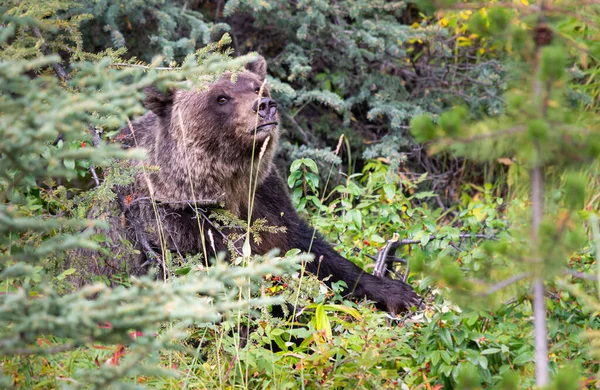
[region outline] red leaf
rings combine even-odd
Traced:
[[[41,348],[45,344],[49,346],[51,345],[50,341],[46,338],[38,338],[37,341],[38,344]]]
[[[120,361],[120,358],[124,355],[125,351],[125,346],[120,344],[117,344],[115,351],[115,353],[108,359],[107,364],[118,365]]]
[[[134,340],[138,337],[140,337],[144,336],[143,332],[139,331],[134,331],[130,333],[130,337]]]
[[[93,348],[97,349],[106,350],[112,350],[112,348],[110,347],[103,346],[97,345],[93,345]]]

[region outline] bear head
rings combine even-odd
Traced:
[[[154,88],[146,89],[145,106],[151,110],[154,116],[152,120],[154,130],[143,146],[148,150],[149,163],[160,167],[159,171],[150,175],[152,192],[156,199],[165,202],[183,202],[216,200],[235,212],[248,196],[247,190],[250,180],[262,182],[272,168],[273,154],[279,140],[277,104],[271,97],[265,82],[266,74],[266,62],[262,56],[246,65],[244,70],[234,76],[228,72],[202,90],[188,90],[178,89],[163,93]]]

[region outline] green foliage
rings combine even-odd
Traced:
[[[104,224],[87,218],[88,207],[109,202],[115,195],[110,186],[124,183],[129,173],[118,169],[117,159],[141,158],[143,153],[137,150],[123,150],[116,145],[102,142],[93,147],[98,134],[110,134],[124,125],[128,119],[144,112],[140,102],[143,88],[152,84],[162,88],[178,85],[182,79],[198,80],[221,73],[226,69],[238,69],[249,57],[226,61],[226,55],[212,55],[205,51],[188,55],[179,72],[149,72],[139,67],[113,68],[108,57],[97,62],[75,61],[83,56],[75,50],[70,64],[64,69],[57,55],[34,54],[35,25],[46,34],[46,27],[55,24],[68,31],[74,18],[63,19],[58,15],[70,7],[68,2],[49,3],[36,9],[31,2],[20,2],[1,16],[3,58],[0,64],[0,193],[0,280],[4,288],[0,300],[0,346],[3,363],[11,368],[2,371],[3,386],[39,387],[38,378],[22,377],[26,371],[19,367],[55,354],[101,343],[118,344],[112,363],[93,365],[70,373],[71,384],[103,389],[131,376],[174,375],[148,358],[167,351],[182,350],[180,342],[189,326],[203,327],[231,316],[232,312],[244,310],[274,302],[255,291],[263,274],[277,275],[295,270],[302,256],[276,257],[273,253],[252,260],[247,267],[232,267],[221,263],[207,271],[198,267],[177,273],[168,284],[152,277],[124,279],[125,286],[110,288],[105,282],[91,285],[69,293],[68,280],[80,271],[65,261],[65,252],[76,248],[99,249],[98,243],[107,239],[101,234],[92,235],[93,229],[82,229]],[[85,181],[91,166],[116,173],[104,185],[83,195],[80,180]],[[70,48],[65,42],[79,42],[77,33],[48,43],[45,50]],[[57,378],[51,374],[42,387],[58,387]],[[46,17],[44,26],[34,18]]]
[[[467,23],[479,34],[484,36],[489,47],[506,48],[512,65],[506,69],[513,76],[508,88],[506,112],[498,117],[472,121],[464,107],[455,108],[441,115],[437,127],[429,117],[413,118],[412,132],[417,139],[430,141],[430,150],[434,152],[444,151],[490,163],[499,162],[509,166],[509,186],[525,181],[530,184],[516,190],[531,208],[510,207],[508,233],[498,243],[485,245],[486,258],[480,258],[487,275],[477,276],[483,280],[493,279],[499,268],[511,267],[512,277],[483,293],[485,297],[514,281],[528,278],[543,289],[544,281],[552,289],[552,278],[557,278],[571,262],[574,253],[582,253],[589,244],[589,234],[597,229],[596,211],[586,204],[590,176],[597,174],[597,166],[600,156],[598,145],[600,138],[596,103],[590,116],[590,105],[569,102],[568,97],[580,88],[581,79],[568,76],[568,69],[576,65],[589,42],[587,31],[577,36],[576,50],[571,51],[563,42],[573,40],[573,36],[564,33],[572,23],[580,25],[582,18],[556,14],[547,21],[543,2],[541,14],[527,7],[519,11],[482,3],[486,7],[474,13]],[[538,289],[533,299],[537,300],[535,316],[545,318],[536,324],[536,382],[539,387],[549,384],[547,354],[540,341],[547,337],[544,321],[547,316],[544,305],[552,306]],[[567,373],[558,373],[549,388],[578,388],[577,379],[581,370],[577,369]],[[468,291],[455,268],[442,266],[441,271],[446,281],[462,294]],[[465,386],[478,386],[479,379],[470,372],[464,371]],[[594,75],[600,70],[599,56],[588,62],[587,52],[584,59]],[[592,12],[591,20],[598,21],[598,12]],[[597,22],[588,27],[598,33]],[[529,191],[528,195],[523,194],[524,187]],[[526,37],[527,29],[534,32]],[[525,271],[520,274],[515,273],[517,269]],[[550,327],[550,340],[554,330]],[[591,304],[585,311],[596,306]]]
[[[323,207],[318,197],[319,183],[320,179],[317,164],[311,159],[303,158],[294,161],[290,168],[290,174],[288,177],[288,186],[293,189],[292,194],[292,199],[296,205],[297,211],[301,211],[306,207],[307,201],[318,208]]]
[[[100,1],[85,0],[80,2],[77,11],[94,15],[94,20],[86,23],[82,26],[86,33],[85,38],[87,46],[95,49],[111,47],[117,48],[130,47],[144,50],[139,57],[148,61],[155,55],[162,55],[165,63],[169,64],[175,60],[180,62],[191,52],[212,42],[218,33],[222,34],[230,28],[225,23],[207,22],[201,13],[187,7],[185,2],[159,0],[141,1],[106,0]],[[110,37],[110,45],[105,41]]]
[[[599,45],[594,40],[598,24],[582,22],[580,11],[573,9],[571,17],[550,14],[548,22],[557,37],[536,56],[532,34],[538,5],[506,7],[483,3],[486,9],[430,12],[432,6],[380,1],[248,1],[210,2],[204,1],[8,1],[0,6],[0,222],[0,341],[3,387],[38,388],[74,387],[341,388],[533,388],[535,356],[529,276],[546,278],[550,371],[557,376],[550,388],[578,388],[582,377],[594,386],[600,342],[596,280],[584,281],[566,273],[597,274],[600,142],[597,117]],[[130,277],[124,273],[74,292],[70,282],[80,271],[65,261],[65,251],[74,248],[101,249],[106,256],[116,256],[111,249],[135,250],[130,244],[84,228],[103,225],[107,214],[97,213],[97,220],[87,219],[89,209],[104,210],[115,198],[114,185],[127,185],[134,172],[120,161],[142,155],[120,149],[111,142],[93,147],[96,132],[110,142],[128,119],[141,115],[142,88],[152,84],[164,89],[184,85],[183,79],[199,85],[229,69],[237,69],[251,57],[229,58],[233,48],[237,54],[255,50],[268,57],[270,89],[279,101],[284,133],[283,154],[292,163],[288,181],[296,205],[344,256],[369,271],[381,249],[390,241],[405,242],[393,254],[397,264],[390,277],[405,277],[425,299],[424,309],[395,318],[342,295],[340,283],[329,288],[294,265],[310,259],[294,250],[281,257],[241,258],[231,246],[234,266],[205,267],[206,259],[165,254],[168,281]],[[530,171],[543,165],[545,214],[540,223],[537,244],[531,240]],[[229,214],[214,212],[215,223],[229,227],[246,225]],[[439,165],[406,134],[409,122],[415,140],[427,143],[429,153],[440,152]],[[258,220],[251,228],[252,240],[276,228]],[[104,182],[91,190],[90,166],[103,174]],[[487,164],[469,172],[472,163],[448,159],[449,153]],[[57,62],[65,68],[68,79],[57,79]],[[507,182],[486,182],[500,171]],[[241,347],[245,327],[249,327],[247,347]],[[537,92],[534,80],[542,81],[542,93]],[[444,170],[459,161],[461,169]],[[420,164],[428,173],[413,173]],[[280,307],[284,318],[271,314]],[[584,18],[598,19],[592,11]],[[539,58],[539,68],[529,60]]]
[[[82,25],[83,42],[90,52],[128,47],[129,54],[147,61],[160,54],[167,64],[174,59],[180,60],[191,52],[228,31],[233,37],[233,47],[238,54],[256,51],[265,56],[269,65],[269,83],[280,106],[290,151],[302,143],[305,149],[287,160],[288,163],[299,157],[312,157],[303,152],[319,153],[324,147],[335,144],[342,133],[349,137],[352,153],[363,158],[386,157],[401,160],[415,145],[406,132],[410,118],[425,113],[436,115],[455,104],[458,95],[476,116],[501,113],[502,67],[493,57],[484,62],[476,44],[456,46],[454,28],[460,28],[459,35],[464,35],[464,25],[442,26],[434,18],[425,14],[413,4],[397,4],[384,1],[333,2],[314,0],[305,2],[237,0],[214,3],[153,0],[144,2],[115,0],[97,1],[86,0],[81,2],[81,11],[96,16]],[[365,139],[371,146],[364,148]]]

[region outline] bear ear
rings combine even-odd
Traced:
[[[266,77],[267,71],[267,67],[266,60],[261,56],[257,56],[259,57],[255,60],[245,65],[245,69],[251,72],[256,74],[259,78],[262,83]]]
[[[144,88],[144,90],[146,97],[143,104],[146,108],[150,110],[160,117],[165,116],[169,111],[173,103],[173,91],[169,90],[164,93],[160,91],[154,86]]]

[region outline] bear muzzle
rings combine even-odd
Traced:
[[[257,100],[252,107],[252,112],[257,113],[260,120],[260,125],[256,127],[256,131],[264,131],[269,132],[273,130],[277,127],[278,123],[277,119],[277,103],[273,99],[264,97],[266,98],[257,99]]]
[[[256,127],[256,132],[269,132],[273,130],[277,127],[278,123],[279,122],[269,122],[260,125]]]
[[[258,98],[251,108],[254,113],[258,113],[258,116],[262,119],[266,121],[272,121],[276,118],[277,112],[277,104],[274,99],[268,98],[261,98],[259,102]]]

